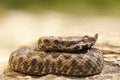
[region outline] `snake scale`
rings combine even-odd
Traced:
[[[95,37],[84,36],[82,37],[73,36],[67,37],[56,37],[52,36],[48,37],[41,37],[38,41],[38,45],[34,46],[30,46],[18,49],[12,53],[11,54],[9,60],[9,65],[12,70],[23,73],[29,75],[38,76],[50,74],[58,74],[68,76],[78,76],[80,77],[98,74],[102,71],[103,67],[103,57],[102,53],[99,49],[91,47],[95,44],[98,36],[96,33]]]

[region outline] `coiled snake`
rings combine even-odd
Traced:
[[[92,45],[94,45],[96,41],[98,35],[96,33],[95,37],[91,37],[87,36],[79,37],[74,36],[66,37],[52,37],[54,36],[48,37],[41,37],[38,41],[38,46],[31,46],[23,48],[21,48],[13,52],[10,56],[9,61],[9,65],[12,70],[26,74],[30,75],[39,76],[37,75],[55,74],[59,74],[69,76],[87,76],[97,74],[101,72],[103,68],[103,58],[102,53],[99,49],[95,48],[92,48]]]

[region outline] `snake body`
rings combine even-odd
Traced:
[[[86,35],[87,36],[80,37],[76,36],[62,37],[56,37],[52,36],[48,37],[41,37],[38,42],[38,46],[41,50],[46,51],[57,51],[70,52],[74,52],[83,50],[91,48],[91,46],[95,44],[96,40],[97,40],[98,34],[96,34],[95,37],[90,37]]]
[[[78,39],[77,41],[75,40],[76,43],[73,44],[68,47],[68,46],[65,45],[70,43],[70,41],[69,39],[67,43],[67,41],[67,37],[65,40],[61,40],[64,41],[66,41],[66,43],[64,44],[62,43],[58,44],[58,48],[57,48],[53,51],[54,47],[56,46],[57,47],[57,44],[53,47],[53,43],[56,40],[60,42],[61,42],[62,41],[60,40],[55,38],[51,38],[53,39],[51,40],[47,38],[39,38],[45,40],[49,40],[48,43],[50,45],[47,45],[44,47],[39,48],[41,44],[44,45],[46,44],[38,40],[38,46],[30,46],[23,48],[21,48],[13,52],[10,56],[9,61],[9,65],[12,70],[26,74],[31,75],[37,76],[51,74],[59,74],[69,76],[87,76],[97,74],[101,72],[103,68],[103,57],[102,53],[99,49],[90,47],[95,43],[96,39],[96,37],[88,37],[85,40],[80,38],[80,40]],[[79,48],[73,48],[73,45],[79,46]],[[82,42],[83,44],[83,45],[79,43]],[[73,42],[74,42],[74,40],[70,40]],[[60,48],[62,46],[65,48]],[[48,50],[48,51],[45,50],[49,49]],[[49,46],[51,46],[52,44],[52,47]],[[66,51],[61,51],[64,50]],[[91,41],[93,42],[90,42]]]

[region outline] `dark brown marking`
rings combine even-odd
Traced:
[[[42,59],[43,59],[48,55],[42,54],[38,56]]]
[[[45,39],[44,42],[45,44],[49,44],[51,42],[47,39]]]
[[[57,45],[61,43],[59,40],[54,40],[54,43]]]
[[[65,65],[63,68],[63,72],[66,73],[69,67]]]
[[[69,74],[73,74],[74,72],[74,68],[77,64],[76,65],[76,60],[72,60],[71,67],[72,67],[70,72],[69,73]]]
[[[91,65],[92,71],[90,72],[94,74],[97,70],[97,64],[95,63],[92,64],[93,61],[91,61],[92,67]]]
[[[64,58],[66,59],[70,59],[71,57],[71,55],[65,55]]]
[[[75,74],[79,74],[80,70],[79,72],[79,68],[82,68],[80,67],[76,64],[76,66],[74,66],[74,72]]]
[[[30,72],[28,71],[29,65],[27,64],[24,67],[25,70],[24,70],[25,72]],[[33,68],[32,68],[33,69]],[[33,70],[32,71],[33,71]]]
[[[19,64],[20,63],[23,61],[23,57],[20,57],[18,60]]]
[[[31,66],[35,67],[33,66],[37,63],[37,59],[32,59],[31,64]]]
[[[39,71],[40,75],[43,70],[44,66],[44,65],[41,61],[38,65],[39,67],[38,66]]]
[[[82,45],[82,50],[84,50],[88,49],[88,45],[87,44],[83,46]]]
[[[62,61],[63,60],[59,59],[57,65],[61,65]]]
[[[14,56],[11,55],[9,61],[9,63],[11,63],[14,57]]]
[[[78,50],[80,47],[78,45],[74,47],[74,50]]]
[[[100,58],[97,58],[97,64],[99,68],[100,66],[103,67],[103,65],[101,65],[101,61]]]
[[[50,60],[48,59],[46,59],[46,63],[45,64],[46,68],[45,69],[45,73],[47,73],[48,75],[49,71],[50,71],[48,65],[49,67]]]
[[[39,69],[40,69],[43,63],[39,62],[38,65]]]
[[[53,46],[53,50],[58,50],[58,46]]]
[[[55,71],[55,62],[53,62],[51,66],[52,68],[52,73],[56,72]]]
[[[91,60],[87,60],[85,65],[89,70],[93,65],[91,63],[92,61]]]
[[[62,60],[60,58],[57,64],[58,66],[58,72],[61,72],[60,69],[62,65]]]
[[[72,45],[76,44],[78,42],[74,41],[69,41],[71,42],[68,42],[66,46],[69,47]]]
[[[28,67],[26,66],[28,62],[27,61],[23,61],[22,65],[23,63],[25,65],[23,69],[22,70],[23,72],[27,72],[26,71]]]
[[[39,40],[40,44],[42,41],[40,38]]]
[[[40,47],[42,47],[39,49],[43,50],[47,50],[46,49],[45,45],[41,45]]]

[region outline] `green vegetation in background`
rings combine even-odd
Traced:
[[[3,11],[11,9],[14,10],[24,10],[34,12],[40,12],[46,10],[52,10],[64,12],[76,14],[83,15],[120,15],[120,0],[0,0],[0,10],[4,10]]]

